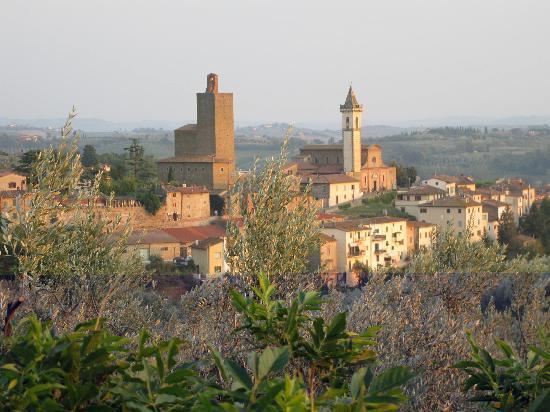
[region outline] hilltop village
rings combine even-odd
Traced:
[[[397,169],[384,162],[383,147],[377,144],[363,145],[361,133],[363,108],[351,86],[339,108],[341,119],[341,144],[311,144],[301,147],[298,154],[285,165],[285,173],[295,178],[296,195],[301,196],[308,187],[310,199],[320,208],[317,218],[321,233],[321,247],[311,259],[312,269],[320,271],[328,285],[356,286],[360,281],[359,268],[405,267],[414,253],[432,246],[437,231],[448,227],[458,235],[469,235],[472,241],[495,241],[498,237],[500,221],[505,213],[511,213],[516,224],[544,196],[520,179],[506,178],[480,188],[472,176],[436,174],[426,179],[412,181],[404,188],[397,185]],[[134,230],[127,247],[137,251],[145,264],[155,260],[186,266],[192,262],[192,272],[202,280],[225,273],[230,269],[225,258],[227,207],[234,184],[248,173],[236,169],[233,105],[233,94],[219,91],[219,77],[209,73],[205,92],[197,93],[197,123],[182,125],[174,131],[175,142],[174,155],[157,161],[157,169],[164,193],[160,207],[155,213],[148,212],[140,200],[131,196],[98,197],[96,204],[103,216],[113,219],[118,216],[129,221]],[[27,191],[27,175],[13,171],[0,172],[0,210],[9,217],[15,207],[25,208],[32,196]],[[391,193],[391,205],[398,213],[390,213],[384,208],[377,216],[354,218],[341,212],[365,203]],[[525,235],[521,241],[527,245],[535,240]],[[103,165],[105,176],[109,177],[110,165]]]

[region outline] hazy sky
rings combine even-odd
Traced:
[[[147,0],[0,0],[0,117],[63,117],[74,103],[82,116],[118,121],[151,120],[172,120],[193,121],[195,117],[195,92],[204,91],[207,72],[220,74],[220,91],[234,91],[236,121],[278,121],[337,125],[339,120],[338,106],[344,101],[348,85],[352,82],[359,100],[367,109],[366,120],[369,124],[394,123],[399,121],[454,116],[487,116],[550,115],[550,0],[341,0],[335,1],[263,0]]]

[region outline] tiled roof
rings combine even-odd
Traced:
[[[300,150],[300,151],[304,150],[343,150],[343,145],[341,144],[310,144],[303,146]]]
[[[209,247],[220,243],[224,241],[223,240],[222,238],[215,237],[212,237],[205,239],[197,242],[197,243],[191,245],[191,248],[193,248],[205,250],[209,248]]]
[[[495,207],[506,207],[510,204],[503,202],[497,200],[487,199],[486,200],[482,200],[482,203],[484,206],[487,205]]]
[[[441,174],[437,175],[434,175],[430,178],[433,179],[437,179],[443,181],[447,183],[456,183],[458,182],[458,178],[456,176],[452,176]]]
[[[185,194],[198,194],[209,193],[208,189],[207,189],[203,186],[196,186],[192,185],[194,186],[183,186],[179,187],[171,186],[167,186],[165,189],[167,193],[176,192],[182,193]]]
[[[442,194],[446,194],[446,191],[429,185],[425,185],[421,186],[414,186],[403,192],[398,192],[399,195],[421,195]]]
[[[197,126],[196,124],[187,124],[175,129],[178,130],[196,130]]]
[[[447,197],[448,198],[443,198],[424,203],[421,204],[422,207],[462,207],[466,207],[481,206],[481,204],[467,198]]]
[[[19,190],[18,190],[7,190],[3,191],[0,191],[0,198],[15,198],[23,195],[27,192]]]
[[[359,104],[357,100],[354,92],[351,86],[350,85],[346,99],[344,105],[340,105],[340,110],[362,109],[362,105]]]
[[[325,222],[323,227],[329,229],[331,228],[346,231],[354,231],[359,230],[370,229],[370,226],[378,224],[382,224],[402,222],[407,220],[404,218],[391,217],[387,216],[381,216],[383,217],[366,218],[332,222]]]
[[[12,170],[2,170],[4,171],[0,171],[0,177],[11,175],[15,175],[21,178],[25,179],[26,177],[26,176],[22,174]]]
[[[336,239],[331,236],[328,235],[324,233],[319,233],[319,237],[320,237],[321,244],[324,244],[330,242],[336,242]]]
[[[189,227],[175,228],[169,228],[163,229],[164,231],[178,239],[182,243],[186,243],[193,242],[197,240],[203,240],[207,239],[211,237],[217,238],[226,237],[226,230],[223,226],[215,224],[210,225],[196,226]]]
[[[349,183],[360,183],[356,178],[351,177],[344,174],[328,174],[314,175],[310,175],[302,176],[301,183],[307,184],[311,181],[312,184],[328,184]]]
[[[345,219],[345,215],[330,213],[325,213],[319,212],[318,214],[317,212],[316,219],[319,220],[323,220],[321,221],[328,220],[343,220]]]
[[[133,232],[130,236],[128,240],[128,244],[132,245],[143,244],[166,243],[179,243],[178,239],[162,230],[155,229],[151,230],[137,230]]]

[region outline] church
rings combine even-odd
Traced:
[[[300,149],[300,154],[295,158],[295,162],[289,167],[289,172],[299,175],[314,175],[345,174],[359,181],[360,189],[365,192],[376,192],[396,189],[396,168],[385,165],[382,158],[382,148],[375,144],[363,147],[361,141],[361,121],[363,106],[359,104],[351,85],[345,101],[340,107],[342,118],[342,144],[321,144],[307,145]]]
[[[211,193],[218,194],[224,192],[231,186],[235,168],[233,97],[233,93],[218,93],[218,76],[212,73],[207,75],[207,85],[205,93],[196,93],[197,103],[197,123],[184,125],[174,131],[175,141],[175,157],[160,159],[157,163],[159,176],[162,182],[174,181],[180,184],[202,186],[208,189]]]

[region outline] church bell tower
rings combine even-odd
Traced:
[[[358,103],[354,92],[351,86],[350,87],[344,104],[339,106],[342,114],[342,135],[343,141],[344,173],[359,173],[361,169],[361,114],[363,110],[362,105]]]

